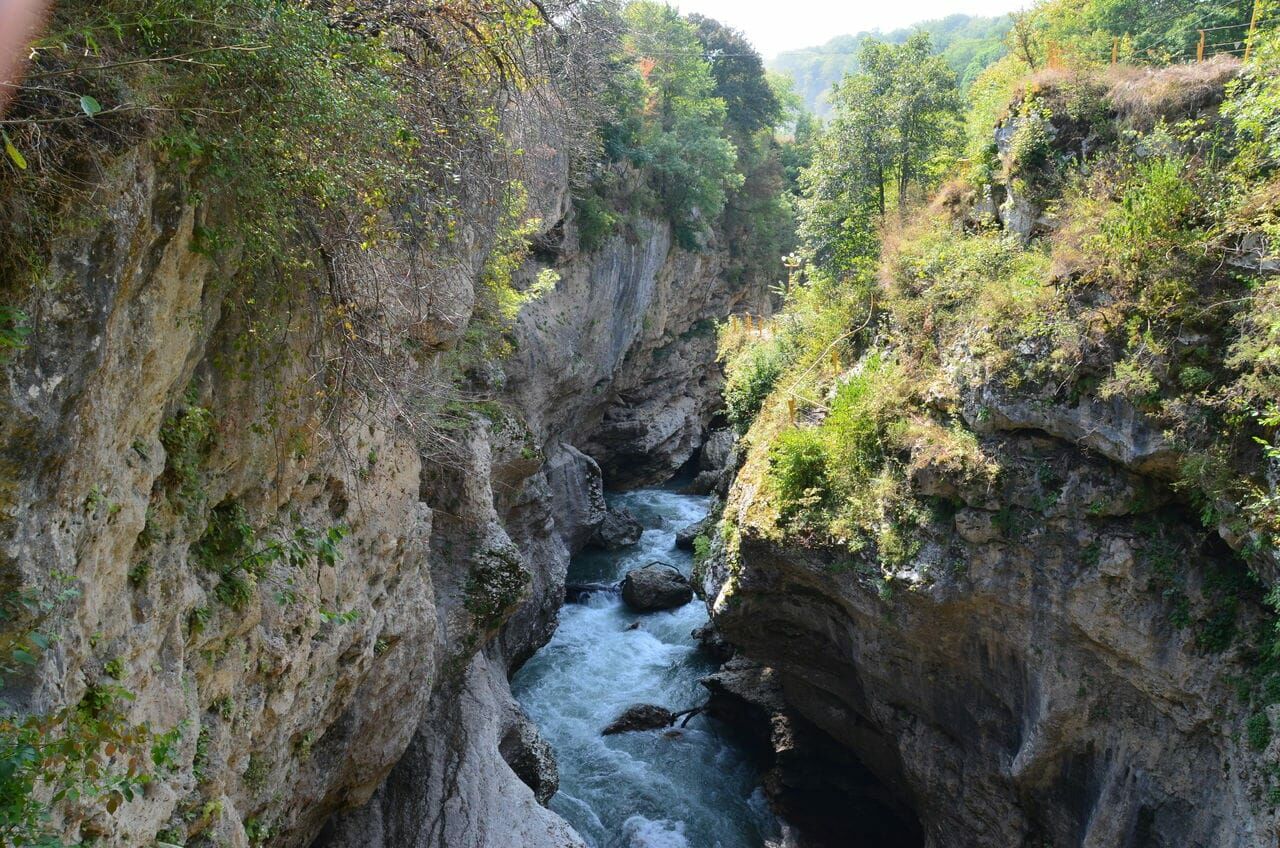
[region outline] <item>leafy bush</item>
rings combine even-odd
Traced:
[[[707,561],[711,554],[712,546],[711,538],[704,534],[698,534],[693,541],[693,557],[695,567],[699,567]]]
[[[63,842],[54,809],[65,804],[84,811],[103,810],[110,813],[137,797],[152,777],[143,767],[149,748],[164,737],[155,737],[148,726],[131,724],[124,709],[134,696],[115,684],[90,685],[78,703],[41,713],[16,714],[12,704],[0,701],[0,843],[16,846],[27,845],[63,848]],[[51,597],[34,593],[6,593],[0,600],[0,624],[5,625],[0,643],[0,687],[13,684],[33,668],[53,641],[40,630],[46,619],[78,594],[69,587]],[[117,659],[106,665],[111,677],[124,676],[123,663]]]
[[[752,345],[734,358],[727,369],[728,375],[724,390],[724,397],[729,419],[738,434],[745,434],[755,419],[766,399],[775,387],[787,363],[787,358],[779,346],[775,344]]]
[[[29,332],[26,322],[26,316],[20,311],[0,303],[0,364],[4,363],[11,354],[23,348]]]
[[[769,454],[770,474],[779,503],[779,515],[784,522],[789,522],[798,515],[820,509],[831,497],[827,445],[822,433],[812,429],[792,429],[781,432],[771,445]]]
[[[172,482],[175,493],[175,502],[181,510],[197,508],[205,498],[201,475],[201,465],[214,441],[214,420],[211,411],[198,405],[194,393],[189,393],[184,407],[162,425],[159,438],[166,451],[166,472]]]
[[[1111,269],[1126,281],[1136,282],[1177,272],[1181,269],[1170,268],[1170,262],[1179,259],[1187,249],[1203,240],[1203,233],[1192,226],[1199,200],[1196,189],[1188,177],[1186,160],[1178,156],[1162,156],[1139,163],[1116,204],[1109,209],[1099,224],[1099,245],[1112,262]]]
[[[577,222],[580,246],[586,251],[592,251],[601,246],[606,239],[614,233],[618,224],[618,216],[611,211],[605,201],[593,191],[588,190],[573,195],[573,201]]]
[[[1250,748],[1256,751],[1262,751],[1269,745],[1272,735],[1272,730],[1270,720],[1265,712],[1257,712],[1250,716],[1246,724],[1246,740]]]

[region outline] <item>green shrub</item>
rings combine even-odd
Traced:
[[[1117,203],[1110,207],[1099,224],[1099,245],[1111,262],[1112,270],[1128,283],[1159,277],[1177,278],[1180,270],[1179,260],[1185,262],[1185,252],[1203,239],[1203,232],[1194,226],[1198,203],[1197,190],[1189,174],[1187,160],[1169,154],[1139,162],[1125,186]]]
[[[0,364],[4,363],[11,354],[25,347],[25,341],[30,332],[26,324],[26,318],[25,314],[4,304],[0,304]]]
[[[864,361],[861,369],[838,388],[823,428],[831,446],[832,460],[840,475],[850,486],[859,484],[878,472],[885,449],[884,428],[887,417],[897,413],[888,407],[896,398],[891,386],[896,376],[892,366],[887,364],[877,355],[873,354]]]
[[[712,545],[711,540],[706,534],[698,534],[693,541],[693,556],[695,567],[701,566],[710,557]]]
[[[592,190],[573,194],[573,201],[577,222],[580,246],[585,251],[593,251],[599,247],[616,231],[619,219],[600,196]]]
[[[1265,711],[1259,711],[1250,716],[1246,723],[1246,740],[1250,748],[1256,751],[1262,751],[1270,744],[1272,733],[1271,723]]]
[[[245,786],[255,792],[261,790],[266,784],[270,771],[265,755],[255,752],[250,755],[248,764],[242,776]]]
[[[775,387],[787,363],[787,359],[778,345],[769,343],[754,344],[732,360],[727,369],[728,375],[724,390],[724,396],[728,417],[735,430],[741,435],[748,431],[766,400]]]
[[[821,431],[809,428],[788,429],[777,436],[770,448],[769,455],[770,471],[779,503],[779,515],[785,523],[801,513],[819,508],[829,499],[830,487],[827,447]]]
[[[145,725],[131,725],[122,706],[134,696],[118,686],[90,686],[80,703],[48,713],[0,716],[0,844],[16,846],[63,846],[53,809],[65,798],[74,798],[81,807],[113,813],[123,804],[138,798],[151,776],[141,765],[151,759],[146,755],[155,737]]]
[[[201,464],[213,445],[214,433],[214,420],[211,412],[197,404],[194,392],[189,392],[185,406],[163,424],[160,431],[160,440],[166,451],[166,471],[172,482],[175,490],[175,501],[179,508],[185,511],[196,507],[203,503],[205,497],[201,477]]]

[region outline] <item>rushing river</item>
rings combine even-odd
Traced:
[[[756,765],[713,720],[697,716],[679,734],[659,730],[602,736],[600,731],[631,704],[656,704],[676,711],[703,704],[706,693],[697,681],[715,668],[689,634],[708,620],[699,599],[675,611],[641,614],[630,611],[615,593],[601,592],[562,609],[560,625],[553,639],[520,670],[513,682],[515,694],[555,750],[560,769],[560,788],[550,807],[569,821],[593,848],[761,848],[776,837],[777,827],[760,792]],[[620,580],[628,570],[661,559],[689,574],[692,556],[674,546],[676,530],[705,516],[709,500],[665,490],[642,490],[615,497],[613,504],[629,509],[646,528],[638,545],[615,553],[585,553],[571,565],[570,582],[610,583]]]

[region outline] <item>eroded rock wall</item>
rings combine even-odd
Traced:
[[[847,748],[918,815],[929,848],[1082,846],[1242,848],[1275,844],[1280,830],[1273,787],[1276,708],[1250,694],[1270,676],[1265,656],[1274,625],[1262,595],[1274,582],[1274,547],[1251,551],[1239,523],[1210,519],[1212,494],[1184,480],[1189,443],[1151,407],[1089,384],[1032,377],[1011,380],[977,352],[972,329],[936,330],[931,312],[903,312],[914,320],[922,314],[938,365],[912,411],[895,407],[903,425],[928,418],[965,435],[992,473],[967,474],[939,453],[893,445],[894,482],[921,512],[906,520],[887,511],[870,520],[901,531],[909,544],[879,557],[865,536],[857,549],[843,540],[782,526],[776,489],[771,489],[769,436],[748,436],[745,462],[732,485],[714,554],[704,567],[704,587],[715,625],[748,658],[769,668],[790,707]],[[1008,244],[1062,234],[1052,198],[1032,198],[1006,167],[1005,180],[975,192],[965,227],[1001,233]],[[1104,133],[1064,125],[1047,129],[1063,161],[1081,169]],[[903,327],[886,318],[878,352],[915,366]],[[1100,344],[1073,367],[1106,375],[1114,367],[1118,351]],[[1215,449],[1236,450],[1248,431],[1233,424],[1214,431]],[[1057,355],[1052,346],[1026,342],[1016,352],[1031,362]],[[997,130],[993,150],[1007,158],[1016,116]],[[1200,100],[1175,98],[1191,114],[1222,99],[1210,86]],[[865,358],[835,379],[829,398],[869,366]],[[1221,327],[1222,337],[1196,336],[1195,345],[1226,349],[1234,331]],[[1047,286],[1089,285],[1057,269]],[[820,422],[827,411],[814,408],[798,427]],[[1233,65],[1207,69],[1227,79]],[[1121,126],[1131,115],[1099,117]]]
[[[1233,679],[1244,671],[1230,651],[1222,654],[1176,621],[1223,602],[1219,586],[1249,582],[1226,545],[1207,542],[1192,516],[1172,504],[1163,485],[1042,431],[1014,430],[984,436],[984,447],[1004,458],[1000,487],[974,490],[954,485],[943,472],[916,480],[919,492],[957,500],[958,508],[940,507],[924,534],[924,545],[907,578],[886,584],[875,567],[844,554],[779,545],[753,523],[750,491],[737,490],[728,513],[740,531],[738,555],[709,568],[707,586],[716,624],[728,639],[779,674],[789,704],[851,750],[918,812],[930,846],[1056,845],[1121,846],[1245,846],[1265,844],[1275,824],[1261,802],[1264,790],[1242,737]],[[1169,576],[1174,569],[1194,575],[1177,598]]]
[[[201,233],[235,211],[198,200],[141,151],[123,157],[101,182],[109,210],[57,240],[44,287],[24,302],[33,330],[27,349],[4,365],[1,561],[14,585],[46,587],[59,580],[72,590],[47,624],[59,640],[11,696],[36,711],[80,702],[87,693],[118,685],[137,697],[121,704],[132,721],[176,734],[171,757],[141,797],[110,814],[67,823],[68,832],[122,847],[161,841],[309,845],[334,813],[376,801],[326,829],[331,845],[576,845],[578,841],[506,764],[538,748],[507,689],[506,673],[550,637],[563,596],[566,564],[603,517],[601,469],[618,482],[649,481],[673,472],[696,448],[713,409],[717,376],[709,325],[745,296],[718,277],[718,260],[675,249],[666,223],[637,217],[591,254],[576,249],[564,157],[545,133],[525,176],[543,232],[569,232],[561,250],[521,272],[528,281],[552,264],[561,281],[519,317],[511,356],[488,381],[499,415],[466,414],[444,450],[427,449],[375,400],[343,396],[336,417],[313,383],[317,338],[303,310],[274,356],[245,360],[245,342],[256,330],[223,302],[240,268],[234,254],[215,262],[200,245]],[[492,209],[479,209],[456,243],[425,262],[420,249],[358,257],[324,272],[397,278],[423,294],[420,310],[390,315],[404,334],[431,349],[446,349],[464,333],[493,230]],[[302,557],[274,556],[252,576],[236,558],[311,530]],[[627,435],[592,441],[603,422],[629,413],[645,419]],[[227,533],[250,534],[251,545],[214,564]],[[334,526],[346,529],[333,555],[312,550]],[[672,392],[673,382],[700,373],[691,391]],[[654,457],[638,470],[627,460],[653,448]]]

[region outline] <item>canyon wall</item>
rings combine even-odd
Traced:
[[[1186,476],[1197,455],[1232,456],[1236,474],[1275,494],[1275,468],[1251,442],[1245,415],[1223,424],[1184,386],[1159,384],[1160,402],[1105,389],[1125,346],[1099,327],[1123,325],[1124,292],[1092,264],[1105,243],[1076,236],[1089,224],[1071,187],[1129,192],[1118,139],[1140,138],[1136,163],[1156,158],[1163,121],[1212,126],[1234,63],[1113,72],[1110,76],[1046,72],[1027,84],[994,130],[990,182],[968,193],[960,181],[919,214],[947,244],[995,244],[992,255],[1043,257],[1043,276],[1011,284],[1023,292],[1050,292],[1027,337],[1013,345],[997,334],[1018,300],[1006,298],[995,316],[980,312],[989,267],[976,262],[957,280],[946,263],[897,266],[890,251],[880,276],[877,305],[887,302],[881,326],[852,362],[840,362],[819,396],[756,426],[748,437],[702,582],[715,625],[743,654],[736,662],[780,687],[786,706],[839,742],[875,775],[881,788],[913,808],[930,848],[970,846],[1260,846],[1276,842],[1274,670],[1269,653],[1275,618],[1263,597],[1274,582],[1274,543],[1250,544],[1259,534],[1199,479]],[[883,426],[872,450],[885,452],[862,485],[900,492],[918,511],[882,511],[857,546],[824,533],[820,518],[791,525],[774,474],[786,455],[767,427],[816,433],[847,385],[883,391],[891,426],[922,435],[894,440]],[[1241,325],[1199,309],[1176,331],[1169,356],[1213,363],[1226,356]],[[1229,262],[1243,274],[1271,274],[1260,251],[1224,251],[1222,261],[1156,267],[1217,302]],[[853,439],[879,425],[851,402],[834,437]],[[1015,160],[1028,125],[1042,141],[1031,164]],[[1193,142],[1162,148],[1183,163],[1202,154]],[[821,503],[823,476],[811,472],[805,497]],[[887,361],[895,377],[877,385],[865,376]],[[738,678],[718,676],[711,685],[721,699]],[[1070,373],[1046,380],[1056,356]],[[947,323],[953,302],[969,319]],[[1165,213],[1157,228],[1171,231],[1179,222]],[[1069,99],[1089,91],[1088,110]],[[1142,295],[1167,282],[1144,281]],[[1069,335],[1079,347],[1054,347]]]
[[[555,787],[536,775],[544,748],[510,697],[506,672],[550,637],[569,559],[603,518],[602,476],[625,483],[667,477],[694,453],[714,408],[718,377],[710,322],[765,291],[720,280],[717,254],[680,251],[664,221],[633,216],[591,253],[577,248],[566,162],[547,126],[523,165],[539,240],[556,242],[516,274],[528,286],[549,267],[560,281],[523,311],[509,334],[511,353],[481,374],[475,400],[449,410],[448,425],[428,439],[397,425],[388,396],[353,393],[331,397],[313,380],[315,363],[333,357],[304,307],[278,316],[290,329],[268,355],[247,344],[257,330],[224,302],[240,269],[235,254],[212,259],[200,239],[234,210],[191,195],[184,181],[141,148],[118,157],[96,190],[110,199],[101,217],[74,223],[55,241],[41,287],[24,295],[32,331],[25,349],[5,363],[0,431],[0,557],[11,585],[60,588],[40,624],[56,638],[34,668],[8,689],[18,707],[37,710],[104,700],[167,739],[152,781],[114,813],[69,811],[65,831],[104,844],[309,845],[335,812],[373,803],[324,830],[329,845],[575,845],[578,839],[541,804]],[[417,310],[356,302],[354,309],[385,309],[394,337],[446,352],[465,332],[488,253],[492,203],[465,210],[472,223],[447,246],[410,246],[317,260],[309,275],[397,278],[419,297]],[[416,380],[429,387],[440,353],[418,358]]]

